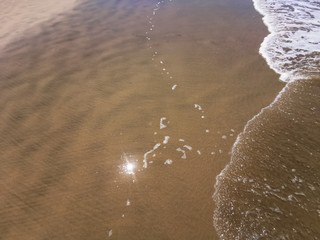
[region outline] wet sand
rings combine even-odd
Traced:
[[[271,102],[283,86],[258,53],[259,46],[267,31],[250,1],[202,1],[198,3],[187,1],[164,2],[154,16],[155,3],[147,1],[98,1],[82,2],[70,12],[37,26],[38,30],[24,34],[23,39],[9,44],[0,58],[0,147],[1,155],[0,182],[0,235],[2,239],[103,239],[107,238],[124,239],[218,239],[213,226],[213,204],[212,197],[216,177],[230,159],[229,153],[238,133],[243,129],[248,120]],[[124,164],[126,156],[138,166],[134,175],[123,174],[118,165]],[[162,143],[160,147],[148,156],[148,168],[143,168],[144,155],[158,143]],[[182,152],[175,150],[185,145],[193,146],[191,151],[185,149],[188,159],[181,159]],[[166,128],[159,130],[159,121],[164,116],[169,122]],[[163,163],[168,159],[174,160],[170,166]],[[166,136],[170,136],[168,144],[162,144]],[[195,109],[194,104],[199,104],[203,110]],[[150,33],[150,16],[154,27]]]

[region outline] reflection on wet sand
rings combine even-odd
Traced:
[[[149,26],[148,19],[156,6],[151,1],[100,1],[82,2],[71,12],[62,17],[39,25],[39,34],[25,34],[23,41],[14,42],[7,46],[0,59],[0,110],[0,147],[1,157],[0,180],[0,235],[5,239],[102,239],[106,238],[125,239],[216,239],[212,221],[213,205],[212,196],[215,177],[229,159],[228,153],[237,134],[245,124],[247,120],[272,100],[281,84],[270,84],[270,80],[276,77],[256,52],[266,31],[249,1],[244,1],[240,7],[233,1],[203,1],[199,4],[188,1],[164,1],[151,23],[155,26],[150,41],[146,40],[146,30]],[[143,167],[146,162],[149,168]]]

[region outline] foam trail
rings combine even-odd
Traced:
[[[260,53],[266,60],[269,66],[280,75],[280,80],[287,82],[299,79],[309,79],[315,77],[319,77],[320,73],[320,5],[318,0],[252,0],[257,11],[264,15],[263,20],[270,33],[264,40],[260,48]]]
[[[147,156],[151,153],[155,151],[155,150],[161,146],[161,145],[160,143],[156,143],[158,144],[154,145],[153,149],[150,150],[144,154],[143,165],[144,168],[147,168],[148,166],[148,161]]]

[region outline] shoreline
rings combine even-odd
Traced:
[[[303,73],[303,69],[290,70],[280,64],[283,59],[278,62],[272,62],[273,55],[272,50],[284,48],[283,46],[272,46],[280,36],[277,27],[272,20],[278,17],[264,5],[266,9],[262,9],[255,0],[252,1],[257,12],[261,14],[263,22],[269,31],[260,45],[259,52],[271,69],[281,75],[279,80],[286,83],[283,88],[269,105],[263,108],[247,122],[244,128],[238,136],[232,147],[231,158],[229,162],[216,178],[215,189],[213,196],[216,206],[214,213],[214,225],[221,239],[243,239],[265,237],[269,238],[312,239],[320,234],[316,227],[309,221],[309,213],[318,211],[316,206],[320,203],[315,196],[320,194],[314,185],[320,177],[311,169],[318,169],[319,152],[317,148],[320,144],[311,129],[316,129],[319,124],[317,120],[316,99],[320,99],[317,91],[319,80],[319,73]],[[292,129],[281,126],[281,122],[297,126]],[[304,140],[303,132],[308,132],[310,137],[313,141]],[[299,210],[294,201],[302,202],[303,210]],[[299,164],[309,158],[310,162],[306,161],[307,168]],[[295,223],[289,221],[292,216],[296,216]],[[277,145],[289,145],[286,150]],[[317,214],[313,214],[310,218],[317,219]],[[240,198],[239,202],[230,200]],[[281,177],[282,181],[277,182],[277,178]],[[296,179],[299,183],[295,187]],[[296,153],[291,154],[288,150]],[[307,201],[300,196],[306,197]],[[288,170],[290,165],[292,171]],[[259,174],[265,176],[263,179]],[[291,35],[288,29],[287,34]],[[301,134],[303,137],[297,138]],[[292,190],[296,187],[296,191]]]
[[[218,176],[213,197],[217,205],[214,216],[214,222],[217,230],[224,239],[247,238],[254,236],[278,238],[285,237],[292,239],[303,237],[307,239],[312,239],[320,234],[316,225],[311,222],[318,218],[317,209],[319,191],[317,183],[320,177],[314,169],[318,169],[320,154],[318,149],[319,143],[317,137],[319,133],[319,113],[317,109],[319,82],[319,78],[304,80],[295,80],[288,83],[274,101],[248,122],[244,130],[239,135],[233,147],[231,160]],[[226,202],[226,199],[232,199],[238,196],[239,201]],[[252,216],[256,219],[262,219],[252,224]],[[274,229],[274,223],[282,222]],[[243,217],[244,213],[248,217]]]

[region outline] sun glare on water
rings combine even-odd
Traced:
[[[124,165],[124,170],[126,174],[133,174],[135,173],[135,169],[136,167],[134,163],[128,162]]]
[[[137,166],[136,163],[137,161],[133,156],[125,154],[122,154],[121,159],[123,162],[123,164],[119,166],[121,170],[122,173],[130,175],[134,175],[137,170]]]

